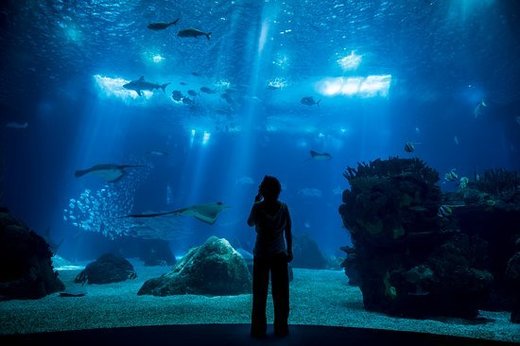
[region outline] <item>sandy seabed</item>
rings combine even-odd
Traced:
[[[137,279],[119,283],[102,285],[87,285],[75,284],[73,280],[80,270],[67,270],[59,271],[59,276],[64,283],[68,291],[85,291],[87,295],[82,297],[63,298],[56,293],[38,300],[16,300],[0,302],[0,334],[21,334],[41,332],[100,328],[182,324],[246,324],[250,322],[251,294],[211,297],[191,295],[160,297],[146,295],[138,297],[137,292],[145,280],[156,277],[169,271],[169,267],[144,267],[140,261],[131,260],[138,275]],[[378,313],[364,311],[360,288],[348,286],[344,271],[324,270],[294,269],[294,279],[290,286],[291,301],[290,323],[297,325],[317,325],[383,329],[458,336],[520,343],[520,326],[509,322],[509,312],[498,312],[480,311],[481,323],[475,323],[460,319],[429,319],[421,320],[391,317]],[[272,302],[268,301],[268,321],[272,324]]]

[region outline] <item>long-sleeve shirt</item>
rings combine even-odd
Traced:
[[[283,252],[292,251],[291,219],[287,205],[281,202],[276,202],[275,208],[266,205],[265,201],[260,202],[256,202],[253,206],[247,221],[249,226],[254,226],[257,234],[255,245],[253,252],[256,257],[269,257]]]

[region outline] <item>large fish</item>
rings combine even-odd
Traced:
[[[166,23],[160,23],[162,22],[156,23],[150,23],[147,27],[148,29],[157,31],[167,29],[169,26],[177,24],[177,22],[181,19],[179,18],[178,18],[172,22]]]
[[[21,123],[12,121],[14,122],[9,122],[4,125],[8,128],[19,129],[26,129],[28,126],[28,122]]]
[[[132,81],[123,85],[123,88],[134,91],[140,96],[142,96],[142,91],[145,90],[152,91],[155,89],[162,89],[164,93],[167,84],[168,85],[171,83],[157,84],[151,82],[145,81],[144,76],[141,76],[138,80]]]
[[[317,105],[319,107],[321,100],[316,101],[312,96],[305,96],[307,97],[303,97],[300,101],[301,104],[309,106]]]
[[[171,211],[155,213],[141,214],[133,214],[127,215],[127,217],[140,218],[145,218],[165,216],[191,216],[200,221],[210,224],[214,224],[220,212],[227,208],[222,202],[214,202],[212,203],[195,205],[185,208],[178,209]]]
[[[177,36],[182,37],[193,37],[197,38],[199,36],[206,36],[209,41],[211,34],[211,32],[204,32],[198,29],[194,28],[187,28],[189,29],[184,29],[179,31],[177,35]]]
[[[115,182],[122,178],[126,174],[125,170],[128,168],[145,167],[141,165],[129,165],[107,164],[97,164],[89,168],[75,171],[75,177],[79,177],[83,176],[87,174],[93,174],[99,176],[108,182]]]
[[[313,150],[310,150],[310,154],[312,159],[317,160],[329,160],[333,157],[328,153],[324,152],[324,153],[317,152]]]

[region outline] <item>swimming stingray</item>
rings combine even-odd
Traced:
[[[97,164],[87,169],[79,170],[75,171],[75,177],[79,177],[83,176],[87,174],[94,174],[99,176],[108,182],[115,182],[122,178],[126,173],[126,168],[145,167],[141,165],[129,165],[107,164]]]
[[[165,216],[191,216],[200,221],[210,224],[215,224],[218,214],[228,207],[221,202],[214,202],[210,203],[190,206],[190,207],[178,209],[171,211],[155,213],[143,214],[131,214],[127,217],[142,218]]]

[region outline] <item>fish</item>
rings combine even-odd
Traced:
[[[201,77],[202,75],[198,72],[191,72],[192,75],[197,77]]]
[[[414,152],[415,150],[415,148],[414,143],[410,142],[406,142],[404,148],[405,152],[410,153]]]
[[[469,182],[469,178],[465,177],[461,177],[459,181],[459,188],[462,190],[466,188],[468,186]]]
[[[307,187],[305,188],[303,188],[299,189],[297,193],[302,196],[306,197],[310,197],[321,198],[323,195],[322,191],[320,189]]]
[[[216,91],[207,87],[204,86],[200,88],[200,92],[201,91],[208,94],[215,94],[216,92]]]
[[[449,182],[458,180],[458,176],[456,172],[455,171],[456,169],[454,168],[449,171],[450,172],[445,173],[444,177],[445,181],[447,181]]]
[[[194,100],[187,97],[183,97],[181,101],[182,101],[183,104],[189,105],[193,105],[195,104]]]
[[[324,152],[322,153],[312,150],[310,150],[310,154],[312,159],[317,160],[329,160],[333,157],[328,153]]]
[[[176,25],[180,18],[177,18],[177,19],[171,22],[167,23],[158,22],[156,23],[152,23],[148,24],[147,28],[151,30],[157,31],[166,29],[170,26],[172,25]]]
[[[177,209],[170,211],[156,213],[138,214],[133,214],[127,215],[127,217],[138,218],[147,218],[165,216],[191,216],[198,220],[208,224],[214,224],[219,214],[225,209],[230,207],[225,205],[221,202],[213,202],[213,203],[194,205],[185,208]]]
[[[169,155],[168,153],[163,151],[157,150],[152,150],[147,153],[154,156],[165,156]]]
[[[517,125],[520,125],[520,115],[515,117],[515,121]]]
[[[453,140],[454,138],[454,143],[457,145],[459,145],[460,141],[459,142],[458,136],[454,136]]]
[[[172,99],[178,102],[182,101],[183,97],[182,93],[181,92],[177,90],[173,90],[171,95]]]
[[[164,93],[167,84],[168,85],[171,83],[157,84],[151,82],[145,81],[144,76],[141,76],[138,80],[132,81],[123,85],[123,89],[131,90],[135,91],[138,95],[138,96],[142,96],[142,91],[145,90],[152,91],[155,89],[162,89]]]
[[[74,175],[79,178],[87,174],[93,174],[99,176],[108,182],[115,182],[119,180],[126,174],[125,169],[130,168],[145,167],[142,165],[125,165],[113,164],[107,163],[109,164],[97,164],[89,168],[81,170],[76,170]]]
[[[222,98],[229,104],[233,104],[234,102],[230,94],[228,93],[224,93],[221,95],[221,99]]]
[[[188,84],[187,83],[183,81],[180,81],[179,84],[184,86]]]
[[[177,33],[178,38],[179,37],[193,37],[197,38],[199,36],[206,36],[208,40],[210,40],[211,32],[204,32],[198,29],[194,28],[189,28],[181,30]]]
[[[476,119],[483,114],[484,110],[487,106],[487,105],[483,98],[477,105],[474,109],[473,114],[474,114],[474,118]]]
[[[303,97],[300,101],[300,103],[305,105],[310,106],[317,105],[319,108],[319,102],[320,104],[321,100],[315,101],[313,97],[311,96],[305,96],[307,97]]]
[[[190,90],[187,91],[188,94],[193,97],[197,96],[199,94],[195,91],[190,89]]]
[[[441,205],[439,208],[437,215],[438,216],[442,218],[444,218],[448,217],[452,215],[453,211],[451,207],[447,205]]]
[[[4,125],[8,128],[17,129],[24,129],[28,127],[28,122],[21,123],[12,121],[14,122],[9,122]]]

